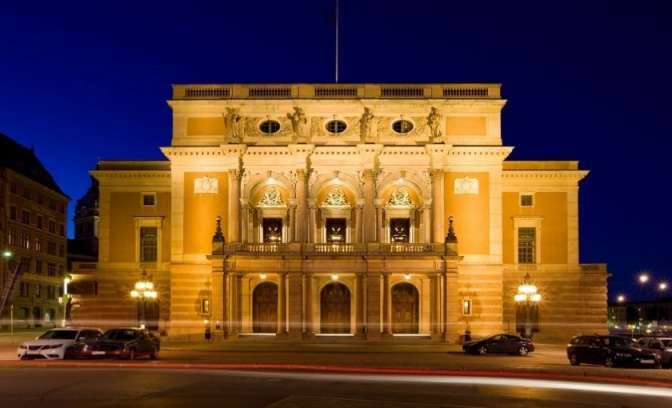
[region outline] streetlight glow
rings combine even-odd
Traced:
[[[668,286],[669,285],[665,282],[661,282],[660,284],[659,282],[658,288],[660,291],[664,291],[667,290]]]
[[[616,299],[618,303],[623,303],[625,300],[626,299],[624,295],[620,294],[621,295],[618,295]]]
[[[638,278],[640,283],[643,284],[648,282],[649,280],[649,275],[646,273],[641,273]]]
[[[13,254],[12,251],[8,250],[4,250],[2,253],[2,255],[4,258],[8,258],[12,257]]]

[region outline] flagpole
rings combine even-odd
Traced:
[[[338,83],[339,81],[339,0],[336,0],[335,21],[336,19],[335,36],[335,82]]]

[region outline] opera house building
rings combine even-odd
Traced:
[[[222,84],[214,85],[175,85],[169,105],[172,110],[172,144],[161,148],[165,161],[100,161],[91,174],[99,183],[98,262],[76,262],[73,268],[75,283],[89,282],[92,289],[78,294],[73,320],[108,325],[144,323],[170,336],[201,338],[207,329],[215,341],[317,342],[433,344],[459,342],[466,331],[475,337],[502,332],[519,333],[524,329],[539,339],[567,339],[575,334],[606,331],[608,273],[604,264],[581,264],[579,254],[579,183],[589,173],[573,161],[507,161],[513,147],[503,143],[500,118],[506,103],[499,84]],[[139,280],[152,283],[155,295],[141,300],[130,295]],[[535,289],[533,299],[520,300],[520,286]]]

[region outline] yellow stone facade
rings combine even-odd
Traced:
[[[517,330],[514,295],[525,274],[529,272],[543,297],[538,314],[538,337],[563,339],[578,333],[606,330],[607,271],[603,264],[580,265],[578,250],[578,186],[587,173],[572,161],[506,161],[513,148],[502,144],[500,116],[505,103],[498,84],[361,84],[235,85],[175,85],[169,104],[173,112],[172,145],[161,149],[167,160],[154,162],[100,162],[92,174],[100,183],[99,263],[75,265],[76,280],[96,280],[98,294],[82,296],[74,319],[118,324],[136,321],[136,305],[128,294],[145,269],[158,287],[158,318],[160,329],[172,336],[202,336],[207,325],[216,339],[321,342],[403,342],[426,343],[457,342],[467,328],[475,336]],[[155,230],[155,261],[143,262],[142,227]],[[226,244],[213,253],[217,216]],[[532,241],[519,242],[521,228],[535,233]],[[452,224],[458,242],[446,238]]]

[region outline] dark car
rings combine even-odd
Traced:
[[[589,364],[604,365],[608,367],[621,366],[626,366],[660,367],[661,363],[660,357],[653,353],[642,349],[638,343],[628,337],[592,335],[585,335],[583,336],[575,336],[570,342],[567,347],[567,355],[571,365]]]
[[[115,328],[105,332],[101,338],[89,346],[89,352],[91,357],[96,358],[121,358],[133,360],[142,356],[156,359],[160,348],[160,343],[159,339],[146,329],[138,328]]]
[[[522,338],[518,336],[506,334],[499,334],[477,341],[470,341],[463,344],[463,350],[468,353],[478,354],[482,355],[490,353],[500,353],[517,354],[522,356],[526,356],[530,352],[534,351],[534,344],[531,340]]]
[[[653,353],[659,356],[661,361],[662,366],[668,368],[672,368],[672,338],[662,338],[646,337],[644,338],[640,338],[638,342],[642,349],[649,352]]]

